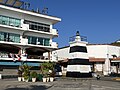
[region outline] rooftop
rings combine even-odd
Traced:
[[[24,13],[36,16],[45,18],[50,19],[52,19],[52,22],[54,19],[54,23],[52,24],[54,24],[59,21],[61,21],[61,19],[55,16],[49,15],[48,14],[48,8],[44,8],[41,12],[38,8],[36,11],[34,9],[30,10],[29,7],[30,7],[30,3],[21,1],[19,0],[0,0],[0,7],[6,9],[12,10],[17,12]]]
[[[0,0],[0,4],[8,6],[17,8],[21,8],[24,4],[24,2],[19,0]]]

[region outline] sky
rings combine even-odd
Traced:
[[[54,39],[54,41],[58,42],[60,48],[61,47],[68,46],[69,44],[69,37],[74,36],[76,33],[76,31],[79,31],[81,36],[87,36],[87,40],[89,43],[96,44],[102,44],[111,43],[119,39],[120,39],[120,0],[25,0],[23,1],[30,2],[31,6],[30,7],[35,9],[39,8],[41,10],[45,7],[49,8],[48,9],[48,15],[56,16],[60,18],[61,18],[62,21],[54,25],[54,28],[58,30],[59,34],[58,38]]]

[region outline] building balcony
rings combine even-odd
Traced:
[[[29,30],[29,24],[23,24],[21,25],[22,29],[27,30]]]
[[[58,36],[58,30],[54,29],[51,30],[53,35]]]
[[[57,42],[53,42],[49,45],[54,48],[58,48],[58,43]]]
[[[13,61],[40,61],[40,62],[44,61],[42,62],[46,61],[50,61],[49,57],[47,56],[42,56],[34,55],[22,56],[21,54],[21,56],[17,54],[8,53],[4,53],[0,52],[0,60],[5,60],[10,61],[8,60]]]
[[[28,39],[24,38],[22,38],[21,43],[23,45],[27,45],[28,43]]]
[[[28,31],[29,32],[34,32],[38,33],[49,34],[49,35],[52,34],[54,36],[58,36],[58,30],[54,29],[50,29],[49,27],[35,26],[27,24],[23,24],[21,25],[22,29],[24,29],[26,33],[25,33],[26,35]],[[26,31],[27,29],[27,32]]]

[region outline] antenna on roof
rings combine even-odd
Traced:
[[[48,14],[48,8],[45,7],[42,11],[43,14]]]
[[[24,4],[25,7],[24,7],[27,11],[30,6],[30,3],[26,2]]]
[[[40,13],[40,11],[38,7],[36,11],[38,13]]]

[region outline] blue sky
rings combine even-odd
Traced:
[[[47,7],[48,9],[48,14],[51,15],[59,17],[63,20],[62,21],[55,25],[54,28],[58,29],[59,33],[59,37],[53,40],[56,41],[57,41],[59,45],[59,47],[68,46],[69,44],[69,37],[74,36],[77,30],[78,31],[79,31],[81,36],[87,36],[88,42],[98,44],[109,43],[113,42],[119,39],[120,39],[120,0],[23,0],[31,3],[31,7],[35,9],[40,8],[41,11],[44,7]]]

